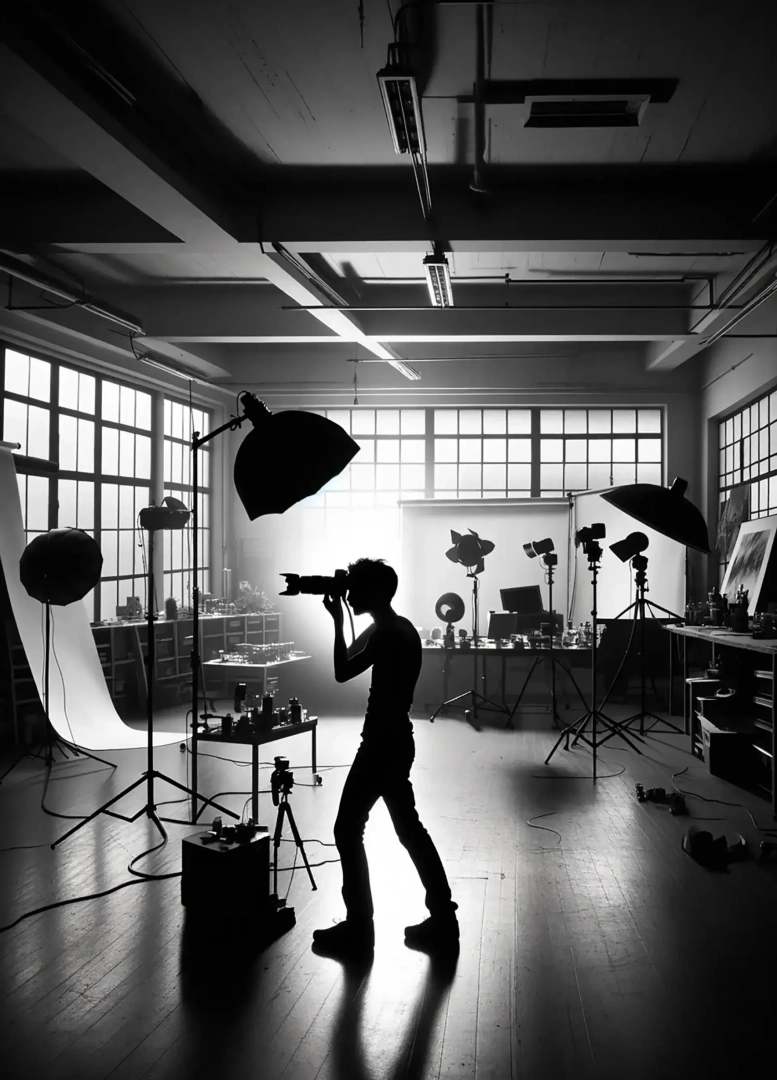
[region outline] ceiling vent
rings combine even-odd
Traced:
[[[678,80],[667,78],[640,78],[636,79],[546,79],[524,80],[485,80],[482,91],[484,105],[515,105],[522,124],[526,127],[563,129],[587,128],[636,127],[642,122],[648,106],[668,104],[678,85]],[[469,94],[456,97],[459,103],[474,103],[474,96]]]
[[[634,127],[639,125],[649,102],[648,96],[629,99],[607,98],[577,98],[562,100],[555,98],[543,98],[527,99],[524,109],[526,114],[524,126],[528,128],[579,128]]]

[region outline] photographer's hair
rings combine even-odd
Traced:
[[[398,584],[397,573],[382,559],[361,558],[348,565],[348,575],[351,583],[357,587],[363,588],[379,602],[390,603],[396,592]]]

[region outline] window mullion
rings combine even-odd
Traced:
[[[530,495],[534,498],[539,497],[541,492],[540,449],[540,421],[541,415],[539,407],[532,407],[530,411],[531,419],[531,460],[530,483]]]
[[[59,462],[59,365],[52,363],[50,369],[51,374],[50,383],[50,400],[49,407],[50,411],[49,432],[49,460]],[[48,528],[53,529],[59,527],[58,515],[59,511],[59,475],[55,473],[49,482],[48,493]],[[77,500],[77,485],[76,488],[76,506],[78,505]]]

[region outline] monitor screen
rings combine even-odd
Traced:
[[[544,609],[539,585],[528,586],[505,589],[500,589],[500,595],[502,606],[504,610],[518,613],[524,615],[541,614]]]

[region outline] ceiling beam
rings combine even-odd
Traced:
[[[139,164],[123,171],[127,150],[121,152],[116,168],[101,159],[113,152],[113,144],[101,135],[102,151],[82,151],[71,135],[76,121],[38,122],[25,97],[26,116],[18,118],[165,230],[169,237],[122,235],[118,205],[114,208],[118,225],[96,206],[91,220],[86,206],[70,224],[66,217],[73,208],[73,196],[65,192],[58,206],[56,195],[24,192],[5,228],[13,230],[14,242],[93,254],[160,254],[179,251],[183,240],[189,251],[217,253],[262,240],[266,249],[275,241],[291,253],[428,252],[437,237],[453,252],[560,252],[610,251],[684,256],[690,253],[745,254],[756,252],[767,238],[748,224],[748,212],[760,202],[748,188],[745,170],[714,170],[702,179],[695,169],[678,169],[672,177],[657,171],[641,179],[603,168],[576,181],[565,169],[528,170],[525,175],[493,167],[488,174],[494,194],[482,203],[474,202],[466,179],[457,180],[454,170],[445,170],[434,187],[435,216],[433,229],[421,219],[414,191],[402,171],[376,180],[373,169],[338,170],[339,182],[308,169],[280,170],[289,181],[285,185],[272,175],[255,197],[244,194],[230,207],[227,228],[214,228],[214,223],[227,212],[207,209],[212,224],[206,227],[196,205],[207,200],[179,190],[184,182],[169,177],[160,162],[153,181]],[[48,237],[42,235],[41,220],[61,220]],[[171,189],[163,200],[159,190],[162,176]],[[767,191],[766,181],[755,185],[757,191]]]
[[[645,364],[648,371],[664,371],[673,370],[707,348],[707,342],[733,320],[738,320],[737,325],[731,329],[733,334],[747,332],[749,316],[743,314],[749,305],[755,301],[761,291],[774,282],[777,271],[777,254],[771,253],[774,245],[766,247],[751,260],[752,266],[743,268],[737,275],[719,275],[716,285],[716,305],[703,311],[689,313],[696,316],[690,320],[691,335],[669,342],[654,342],[648,347]],[[762,315],[767,305],[773,308],[774,299],[767,299],[764,305],[755,309]],[[736,306],[733,310],[723,304]]]

